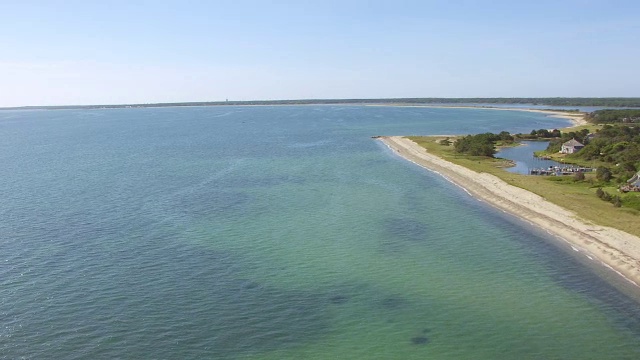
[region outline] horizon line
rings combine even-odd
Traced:
[[[126,108],[193,106],[256,105],[303,105],[342,104],[387,104],[391,103],[412,104],[458,104],[462,103],[481,104],[522,104],[558,106],[610,106],[612,105],[580,104],[582,102],[608,102],[618,100],[629,104],[618,104],[617,107],[640,107],[640,97],[414,97],[408,98],[348,98],[322,99],[318,98],[304,99],[256,100],[195,101],[146,103],[104,104],[72,105],[32,105],[0,107],[0,110],[68,109]],[[566,102],[561,104],[557,102]]]

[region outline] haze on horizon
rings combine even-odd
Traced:
[[[524,2],[502,1],[390,1],[282,1],[278,2],[244,1],[116,1],[95,3],[82,1],[43,1],[3,2],[0,18],[0,38],[3,50],[0,54],[0,107],[23,106],[114,104],[243,100],[433,97],[640,97],[638,89],[640,48],[636,45],[640,34],[640,3],[634,1],[574,0],[558,2],[545,0]]]

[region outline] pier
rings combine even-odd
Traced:
[[[544,175],[551,176],[572,175],[576,173],[581,173],[592,172],[594,168],[588,167],[564,166],[551,166],[547,168],[542,168],[530,169],[529,172],[530,175]]]

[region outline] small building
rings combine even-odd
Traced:
[[[578,142],[575,138],[568,141],[563,144],[562,145],[560,152],[566,154],[572,154],[577,152],[582,149],[585,145],[579,142]]]
[[[632,178],[627,181],[628,182],[619,188],[623,192],[627,192],[632,191],[639,192],[640,190],[640,170],[639,172],[635,174]]]

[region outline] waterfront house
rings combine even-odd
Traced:
[[[624,192],[633,191],[640,191],[640,172],[637,172],[632,178],[628,180],[626,184],[621,187],[620,190]]]
[[[572,154],[577,152],[582,149],[585,145],[579,142],[574,138],[562,144],[562,146],[560,152],[566,154]]]

